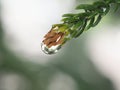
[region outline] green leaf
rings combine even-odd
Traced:
[[[64,18],[60,21],[67,22],[69,21],[69,18]]]
[[[73,18],[64,18],[61,20],[65,23],[73,23],[77,21],[79,21]]]
[[[75,29],[71,34],[72,39],[74,37],[76,37],[74,36],[78,33]]]
[[[88,17],[88,19],[90,19],[94,17],[99,13],[95,12],[93,13],[91,13]]]
[[[105,2],[101,1],[96,1],[98,2],[94,2],[93,5],[94,6],[98,8],[101,7],[105,7],[107,4]]]
[[[87,27],[86,26],[86,30],[90,29],[93,25],[95,18],[94,17],[92,18],[91,19]]]
[[[52,25],[52,27],[56,27],[56,26],[60,27],[64,25],[62,24],[56,24]]]
[[[76,7],[77,11],[78,9],[91,10],[95,10],[95,7],[93,5],[87,4],[82,4]]]
[[[105,16],[110,10],[110,6],[108,5],[107,4],[106,9],[104,13]]]
[[[80,21],[74,25],[73,28],[75,30],[79,28],[80,26],[81,28],[82,22],[83,21]]]
[[[76,15],[77,14],[73,14],[69,13],[70,14],[65,14],[61,17],[72,17]]]
[[[79,37],[83,32],[84,31],[87,24],[87,20],[85,20],[83,26],[80,27],[77,33],[74,37],[75,38]]]
[[[102,17],[103,16],[99,15],[98,16],[96,20],[93,24],[92,27],[94,27],[101,21]]]

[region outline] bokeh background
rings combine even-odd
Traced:
[[[119,56],[120,50],[120,39],[119,41],[120,36],[119,25],[120,21],[119,19],[120,9],[116,12],[114,12],[115,7],[113,4],[109,14],[103,18],[101,22],[97,26],[82,34],[79,38],[69,41],[57,54],[53,55],[48,55],[44,54],[41,50],[41,44],[43,37],[50,29],[52,24],[59,23],[62,15],[68,13],[75,12],[74,9],[76,5],[83,3],[91,3],[97,0],[0,0],[0,90],[120,90],[120,54]]]

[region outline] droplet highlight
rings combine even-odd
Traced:
[[[58,51],[61,47],[61,45],[51,46],[50,48],[47,46],[42,42],[41,44],[41,48],[44,53],[49,55],[57,53]]]

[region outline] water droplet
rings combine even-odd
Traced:
[[[51,55],[49,54],[54,54],[58,52],[58,51],[61,47],[61,45],[58,45],[50,47],[51,48],[47,47],[42,41],[41,48],[44,53]]]

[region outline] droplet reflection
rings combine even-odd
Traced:
[[[61,45],[58,45],[50,47],[51,48],[47,47],[42,41],[41,46],[41,48],[43,52],[50,55],[53,54],[57,53],[58,51],[61,47]]]

